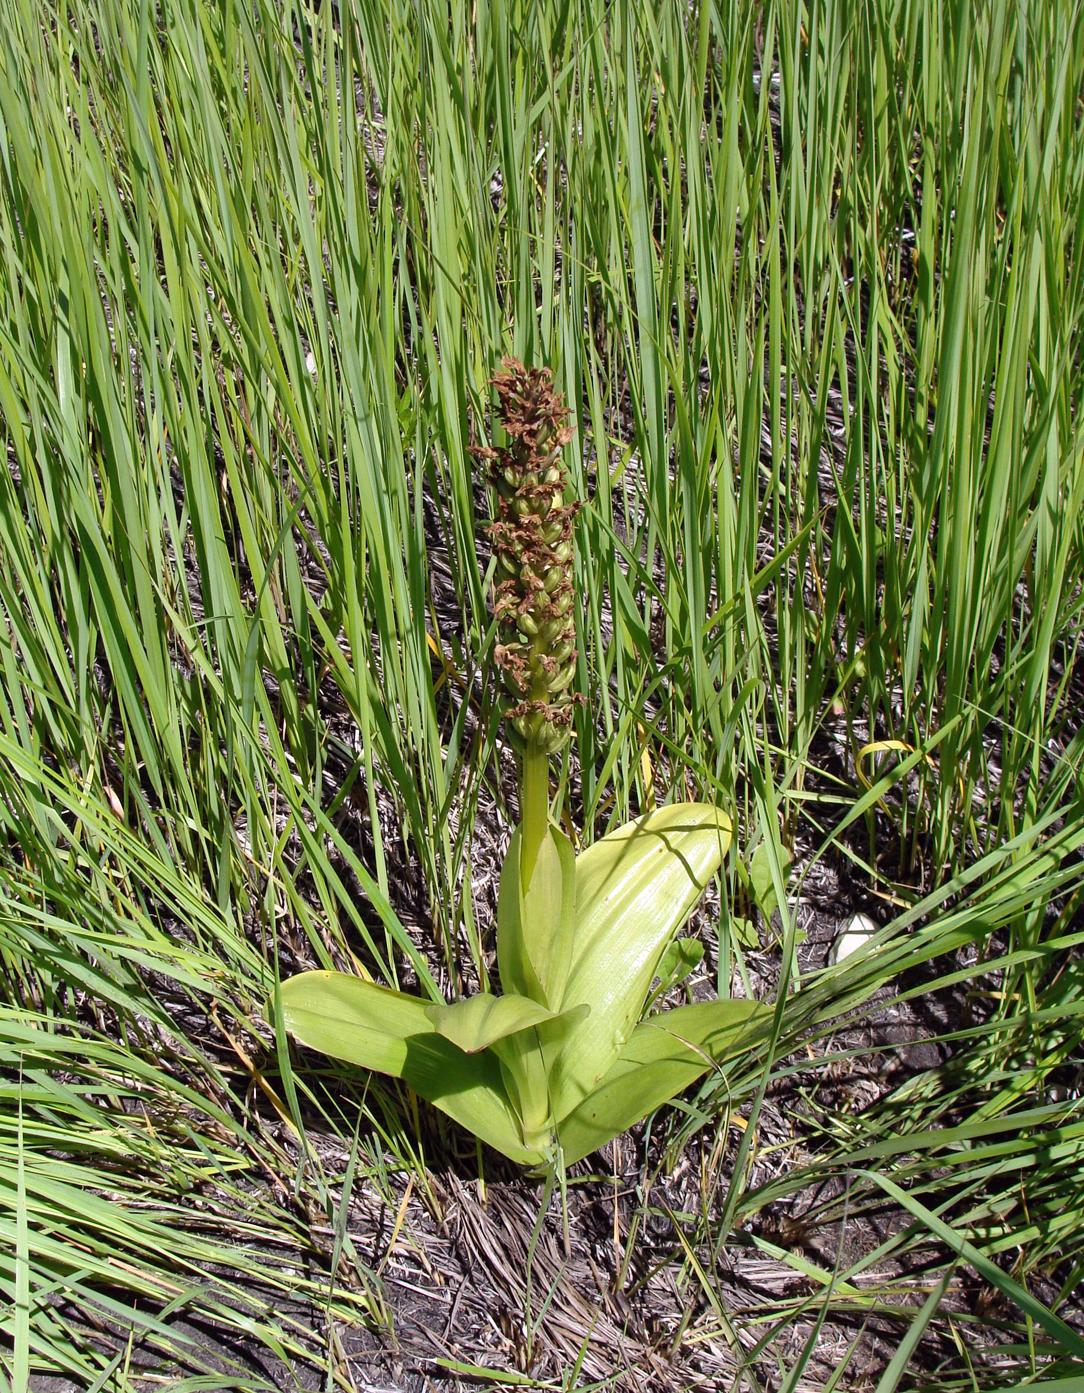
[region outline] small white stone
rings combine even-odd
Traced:
[[[845,921],[828,954],[828,962],[832,965],[839,963],[866,945],[870,937],[882,927],[866,915],[859,913]]]
[[[316,376],[317,370],[317,365],[314,353],[310,351],[306,354],[305,363],[306,369],[311,375]]]

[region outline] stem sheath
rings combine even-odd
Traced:
[[[521,884],[525,893],[529,886],[542,842],[548,831],[549,815],[549,759],[545,752],[528,744],[523,759],[521,790],[521,831],[520,866]]]

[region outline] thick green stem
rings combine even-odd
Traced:
[[[518,1113],[522,1138],[526,1147],[546,1153],[553,1138],[553,1123],[549,1089],[547,1065],[537,1030],[525,1030],[499,1043],[498,1056],[506,1087]]]
[[[529,886],[542,842],[547,834],[549,821],[549,759],[547,754],[528,744],[523,759],[521,790],[521,823],[520,868],[521,884],[525,893]]]

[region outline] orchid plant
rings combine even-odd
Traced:
[[[520,818],[499,879],[496,947],[502,994],[485,991],[455,1002],[428,1001],[343,972],[313,971],[293,976],[280,987],[284,1025],[297,1040],[336,1058],[396,1077],[508,1158],[534,1168],[569,1164],[589,1154],[666,1102],[728,1056],[741,1052],[765,1034],[771,1011],[753,1000],[713,1000],[645,1015],[650,1001],[692,968],[700,954],[675,937],[719,865],[731,839],[730,819],[710,804],[665,805],[609,834],[579,854],[550,813],[549,760],[569,738],[574,701],[571,689],[576,664],[572,571],[573,505],[566,504],[562,452],[570,437],[566,408],[548,372],[509,360],[494,380],[507,444],[475,451],[490,467],[499,507],[490,531],[497,565],[495,612],[502,632],[494,653],[511,699],[506,715],[522,743]]]

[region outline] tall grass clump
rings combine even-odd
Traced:
[[[570,407],[566,456],[576,499],[574,741],[552,756],[554,787],[589,840],[668,803],[698,800],[730,810],[739,831],[699,984],[707,995],[777,995],[769,1060],[710,1077],[660,1140],[665,1179],[683,1146],[700,1167],[702,1206],[672,1211],[668,1268],[715,1316],[693,1344],[717,1341],[741,1377],[797,1385],[814,1354],[793,1333],[856,1314],[887,1322],[904,1354],[881,1372],[887,1390],[916,1350],[948,1388],[1070,1376],[1080,1364],[1080,1078],[1084,464],[1080,429],[1084,24],[1079,4],[889,0],[590,5],[574,0],[351,0],[316,6],[301,0],[0,0],[0,997],[0,1322],[16,1387],[46,1373],[117,1391],[184,1371],[214,1387],[276,1387],[286,1375],[252,1375],[237,1334],[287,1369],[309,1361],[344,1378],[343,1328],[364,1323],[390,1342],[397,1313],[382,1254],[358,1240],[351,1202],[399,1214],[385,1251],[441,1205],[428,1169],[450,1153],[491,1164],[403,1088],[328,1065],[295,1072],[276,985],[299,969],[344,972],[443,1001],[488,988],[493,969],[496,845],[515,821],[500,714],[487,479],[470,449],[501,356],[547,366]],[[821,1103],[823,1080],[865,1048],[840,1031],[889,997],[897,1006],[953,1001],[955,1016],[926,1016],[937,1063],[909,1063],[863,1112]],[[756,1219],[830,1174],[841,1186],[808,1220],[829,1224],[891,1204],[905,1218],[877,1252],[829,1266],[766,1238]],[[801,936],[823,878],[884,921],[861,954],[825,971]],[[719,1274],[749,1243],[794,1269],[814,1292],[730,1312]],[[798,1158],[775,1170],[763,1122],[779,1089],[794,1088]],[[998,1320],[959,1307],[964,1270],[998,1291]],[[644,1198],[616,1282],[627,1278],[652,1204]],[[731,1098],[745,1106],[739,1143],[727,1144]]]

